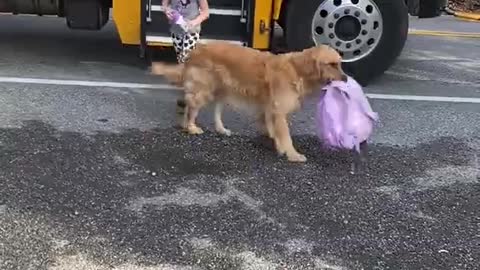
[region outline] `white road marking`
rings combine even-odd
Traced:
[[[391,70],[384,72],[386,74],[403,78],[411,79],[419,81],[432,81],[444,83],[449,84],[454,84],[480,88],[480,83],[464,81],[463,80],[449,79],[438,77],[433,74],[424,72],[420,70],[410,69],[406,69],[399,71],[395,71]]]
[[[131,83],[122,82],[102,81],[67,80],[32,78],[10,77],[0,77],[0,83],[34,84],[51,85],[76,86],[91,87],[102,87],[123,88],[169,90],[178,89],[170,84],[153,84]],[[367,96],[372,99],[394,100],[417,101],[443,102],[458,103],[480,103],[480,98],[470,97],[439,96],[402,95],[394,94],[389,94],[367,93]]]
[[[74,86],[97,87],[127,88],[148,89],[161,89],[159,90],[176,89],[172,86],[167,84],[153,84],[131,83],[120,82],[102,81],[95,81],[73,80],[45,79],[37,78],[7,77],[0,77],[0,82],[8,83],[31,84],[55,85]]]
[[[366,95],[372,99],[398,100],[411,101],[422,101],[439,102],[462,103],[480,103],[480,98],[466,97],[461,97],[439,96],[427,96],[409,95],[405,95],[383,94],[375,94],[371,93]]]

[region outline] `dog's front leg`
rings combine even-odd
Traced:
[[[271,139],[274,139],[274,132],[271,114],[267,112],[261,112],[257,114],[256,119],[256,126],[259,131],[262,135],[267,136]]]
[[[270,138],[274,140],[275,140],[275,144],[279,144],[278,140],[275,135],[275,130],[273,121],[273,117],[272,113],[268,112],[267,112],[264,114],[265,128],[269,137]]]
[[[203,133],[202,129],[196,125],[196,119],[198,115],[200,108],[202,104],[198,101],[201,101],[198,96],[190,93],[185,94],[186,107],[186,111],[184,115],[186,121],[185,122],[186,131],[190,134],[194,135],[198,135]]]
[[[223,107],[223,103],[221,102],[217,102],[215,103],[214,116],[215,128],[217,132],[223,135],[230,136],[231,134],[231,130],[225,128],[222,119]]]
[[[273,120],[273,115],[272,113],[267,111],[268,112],[261,113],[258,120],[258,123],[260,126],[262,133],[267,136],[274,141],[275,148],[279,154],[283,155],[284,153],[285,155],[285,150],[282,149],[280,142],[277,136],[275,136],[275,130]]]
[[[274,135],[276,143],[277,151],[282,154],[285,153],[289,161],[294,162],[304,162],[307,160],[305,156],[297,152],[293,145],[292,139],[291,138],[286,115],[273,114]]]
[[[187,105],[187,113],[187,122],[186,129],[188,133],[194,135],[198,135],[203,134],[203,130],[199,127],[196,125],[195,121],[198,115],[199,111],[200,110],[196,107],[191,106]]]

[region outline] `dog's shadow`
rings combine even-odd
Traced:
[[[418,145],[414,147],[394,146],[370,143],[368,147],[366,166],[366,174],[351,176],[351,165],[354,160],[353,151],[333,150],[324,147],[315,135],[294,136],[293,141],[298,151],[305,154],[308,159],[306,163],[296,163],[288,162],[286,157],[277,155],[271,139],[261,135],[253,136],[234,135],[229,137],[223,136],[213,132],[207,131],[202,135],[192,136],[172,128],[153,130],[147,134],[156,140],[146,149],[137,154],[135,161],[149,168],[169,171],[169,173],[181,175],[194,174],[229,175],[237,173],[244,175],[255,172],[259,172],[263,175],[288,175],[294,172],[301,172],[300,177],[291,176],[297,181],[301,181],[301,175],[315,177],[327,178],[350,177],[370,179],[385,175],[419,175],[433,164],[446,163],[463,164],[467,162],[462,155],[454,156],[451,151],[466,152],[471,151],[464,141],[449,137],[440,138],[432,142]]]

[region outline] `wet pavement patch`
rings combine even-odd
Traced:
[[[0,204],[4,210],[0,212],[0,233],[13,233],[16,220],[35,220],[46,231],[37,237],[0,238],[2,249],[10,249],[6,256],[20,258],[15,262],[18,267],[33,265],[30,256],[21,259],[22,252],[30,252],[28,246],[35,245],[37,253],[54,254],[59,242],[63,244],[59,256],[82,254],[104,265],[118,265],[133,261],[140,265],[176,265],[197,266],[203,269],[268,269],[275,266],[290,269],[321,269],[322,264],[348,269],[474,269],[479,267],[478,256],[479,200],[478,149],[471,148],[471,142],[448,137],[411,147],[371,144],[368,175],[354,176],[349,174],[350,154],[324,151],[314,136],[295,137],[294,142],[309,159],[306,164],[292,164],[277,156],[269,142],[260,137],[235,136],[225,137],[210,133],[193,137],[172,128],[146,131],[126,130],[121,133],[98,133],[94,135],[58,131],[43,122],[29,121],[20,129],[0,129]],[[47,257],[34,265],[54,264],[56,259]],[[37,240],[42,237],[59,239],[46,244]]]

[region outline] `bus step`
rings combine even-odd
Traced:
[[[146,39],[147,45],[150,46],[172,46],[173,42],[171,36],[163,34],[164,33],[157,33],[147,32]],[[237,39],[234,37],[219,36],[207,35],[202,35],[199,42],[202,43],[206,43],[214,41],[221,41],[239,45],[244,46],[248,46],[247,42],[243,40]]]
[[[236,37],[233,39],[239,39],[247,37],[247,28],[246,24],[241,22],[241,9],[234,9],[216,8],[212,7],[210,10],[210,17],[202,25],[202,33],[211,36],[217,36],[230,35]],[[169,34],[170,25],[165,15],[161,6],[152,5],[151,11],[147,17],[146,32],[154,32],[161,33],[165,35]]]
[[[210,8],[218,6],[221,7],[236,8],[240,9],[242,7],[242,0],[208,0],[209,6]],[[162,5],[162,0],[150,0],[152,6],[153,5]],[[243,0],[244,4],[245,2],[245,0]]]

